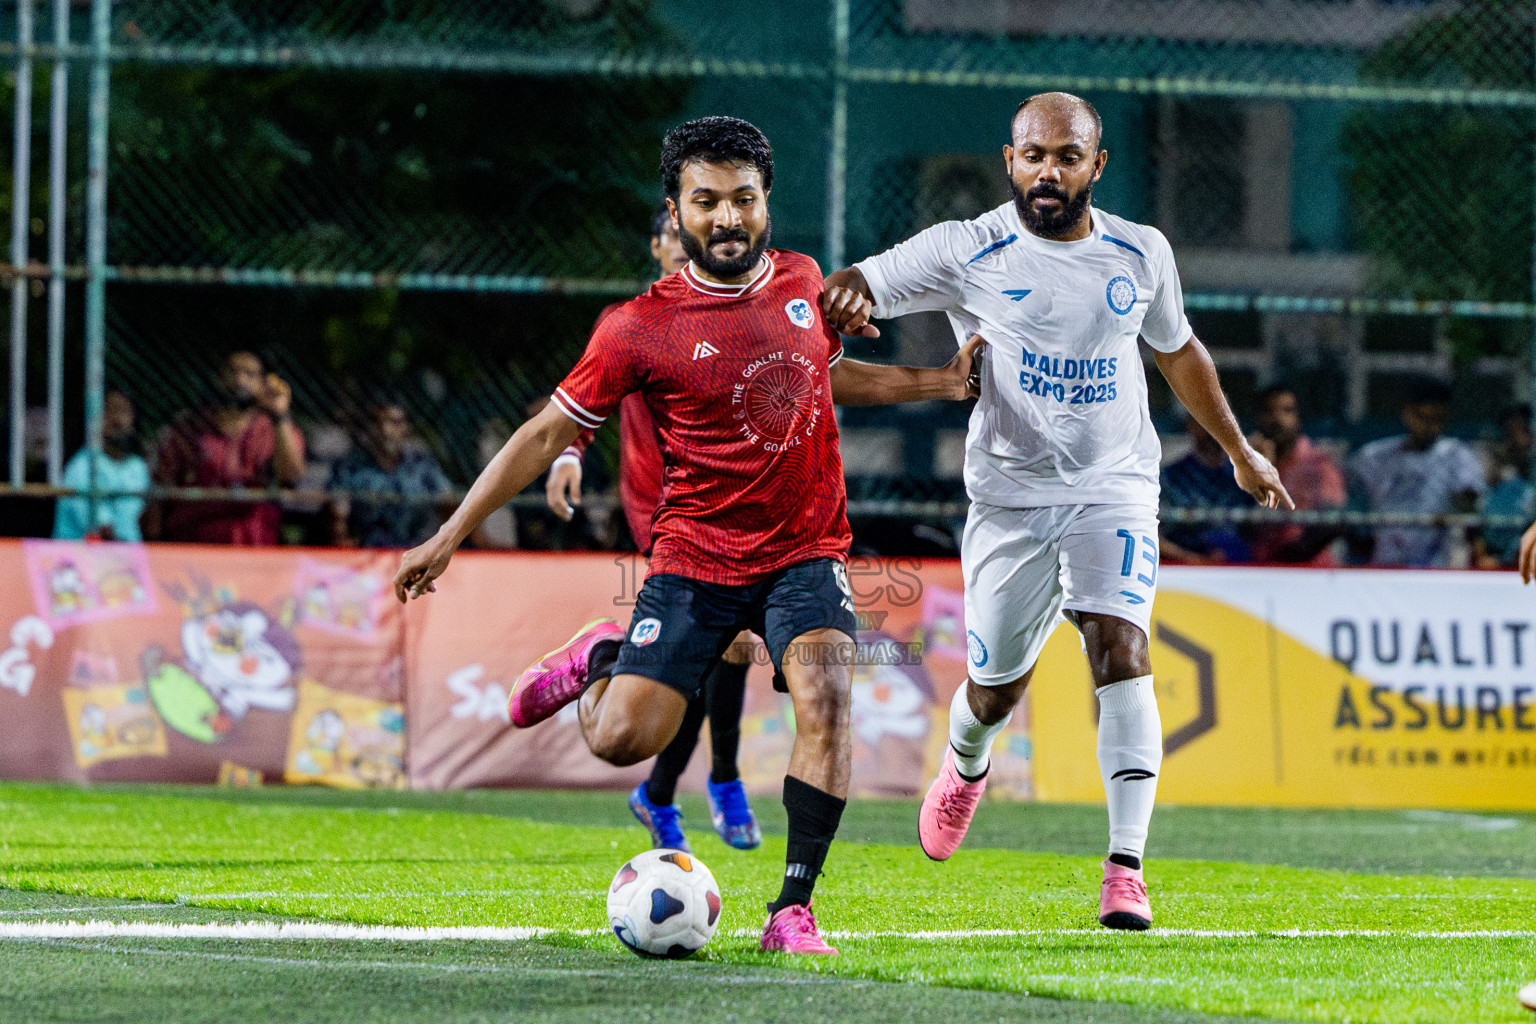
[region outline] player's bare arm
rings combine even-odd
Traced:
[[[1536,524],[1532,524],[1522,535],[1519,548],[1518,566],[1523,582],[1529,585],[1536,577]]]
[[[546,483],[546,501],[549,507],[561,520],[569,522],[573,518],[575,508],[581,506],[581,491],[583,472],[580,459],[561,456],[551,468]]]
[[[492,512],[506,504],[544,472],[577,436],[580,427],[552,403],[520,427],[480,474],[461,505],[429,541],[404,553],[394,583],[395,594],[401,602],[435,591],[434,581],[445,571],[454,551]]]
[[[1185,345],[1170,354],[1154,350],[1155,361],[1175,394],[1195,418],[1219,443],[1232,461],[1237,483],[1263,507],[1294,510],[1295,504],[1284,487],[1274,466],[1248,443],[1221,390],[1215,365],[1204,345],[1194,336]]]
[[[977,396],[978,390],[972,371],[986,342],[980,335],[970,337],[945,366],[929,368],[886,365],[861,362],[845,356],[831,367],[830,376],[834,403],[845,406],[891,404],[930,400],[960,400]]]

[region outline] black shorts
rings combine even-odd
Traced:
[[[776,672],[776,686],[782,688],[780,677],[786,653],[804,660],[816,659],[817,652],[788,651],[793,640],[810,631],[827,628],[840,630],[853,639],[856,633],[856,616],[844,566],[833,559],[822,558],[794,564],[756,583],[736,586],[707,583],[676,574],[652,574],[642,585],[626,638],[620,649],[614,674],[635,674],[659,681],[692,700],[699,692],[704,678],[742,629],[749,629],[763,637]]]

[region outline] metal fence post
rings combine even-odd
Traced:
[[[27,345],[27,279],[21,272],[28,262],[30,213],[29,209],[33,26],[31,0],[17,0],[17,52],[14,118],[13,184],[10,259],[15,272],[11,286],[10,443],[10,484],[17,487],[25,482],[25,444]]]
[[[64,383],[65,222],[67,193],[67,83],[68,65],[63,53],[69,42],[70,0],[53,0],[53,40],[56,48],[51,87],[48,256],[49,264],[47,339],[48,481],[56,487],[61,484],[64,455],[63,401]]]
[[[87,180],[85,240],[86,253],[85,336],[85,398],[87,446],[91,453],[88,491],[89,521],[95,523],[99,492],[94,454],[102,449],[102,415],[104,388],[106,233],[109,54],[111,31],[111,0],[92,0],[92,47],[88,117]]]
[[[847,89],[850,23],[849,0],[832,0],[831,13],[832,56],[832,103],[828,165],[828,189],[826,213],[826,260],[828,273],[838,270],[844,266],[845,246],[847,168]]]

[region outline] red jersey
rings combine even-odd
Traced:
[[[240,436],[231,438],[218,427],[216,410],[186,413],[173,424],[160,447],[155,474],[156,482],[169,486],[221,488],[263,488],[275,481],[276,430],[267,415],[255,413]],[[169,501],[165,506],[162,537],[170,541],[242,545],[276,545],[280,540],[281,507],[274,503],[199,501]]]
[[[642,395],[637,392],[624,396],[619,409],[620,448],[619,485],[620,500],[634,542],[642,553],[648,554],[651,547],[651,523],[661,502],[663,467],[660,434]],[[579,460],[583,457],[593,438],[593,430],[584,427],[567,451]],[[615,303],[608,306],[599,314],[594,330],[612,313],[622,307],[623,303]]]
[[[662,280],[600,322],[581,360],[551,398],[579,425],[594,429],[632,392],[640,392],[659,433],[663,460],[662,499],[652,524],[651,573],[677,573],[704,582],[731,585],[748,584],[792,564],[822,556],[844,560],[852,538],[846,516],[846,495],[828,370],[842,355],[841,339],[818,314],[823,278],[813,259],[797,253],[769,249],[762,272],[747,285],[728,286],[702,281],[688,267]]]

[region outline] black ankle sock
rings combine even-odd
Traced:
[[[790,905],[806,905],[810,903],[816,879],[821,872],[830,844],[836,833],[846,801],[816,788],[792,776],[785,776],[783,799],[788,818],[788,836],[785,874],[780,896],[767,907],[771,915]]]
[[[595,682],[599,680],[609,678],[613,673],[621,643],[619,640],[600,640],[594,644],[589,654],[587,675],[583,685],[583,692]]]
[[[744,703],[745,686],[749,665],[740,665],[721,660],[715,667],[710,678],[706,682],[712,758],[711,781],[718,784],[739,779],[738,758],[741,719]]]
[[[988,770],[983,772],[979,775],[973,777],[959,771],[958,767],[955,769],[956,773],[962,780],[968,784],[973,784],[986,777],[990,769],[990,763],[989,761]],[[951,744],[951,750],[955,749]],[[960,754],[956,750],[955,754]]]
[[[1108,856],[1108,860],[1112,863],[1133,870],[1140,870],[1142,866],[1141,859],[1128,854],[1117,853],[1113,853]]]
[[[705,701],[701,695],[690,702],[677,732],[666,748],[658,755],[646,785],[646,796],[653,804],[664,806],[674,803],[677,783],[687,766],[697,743],[705,715]]]

